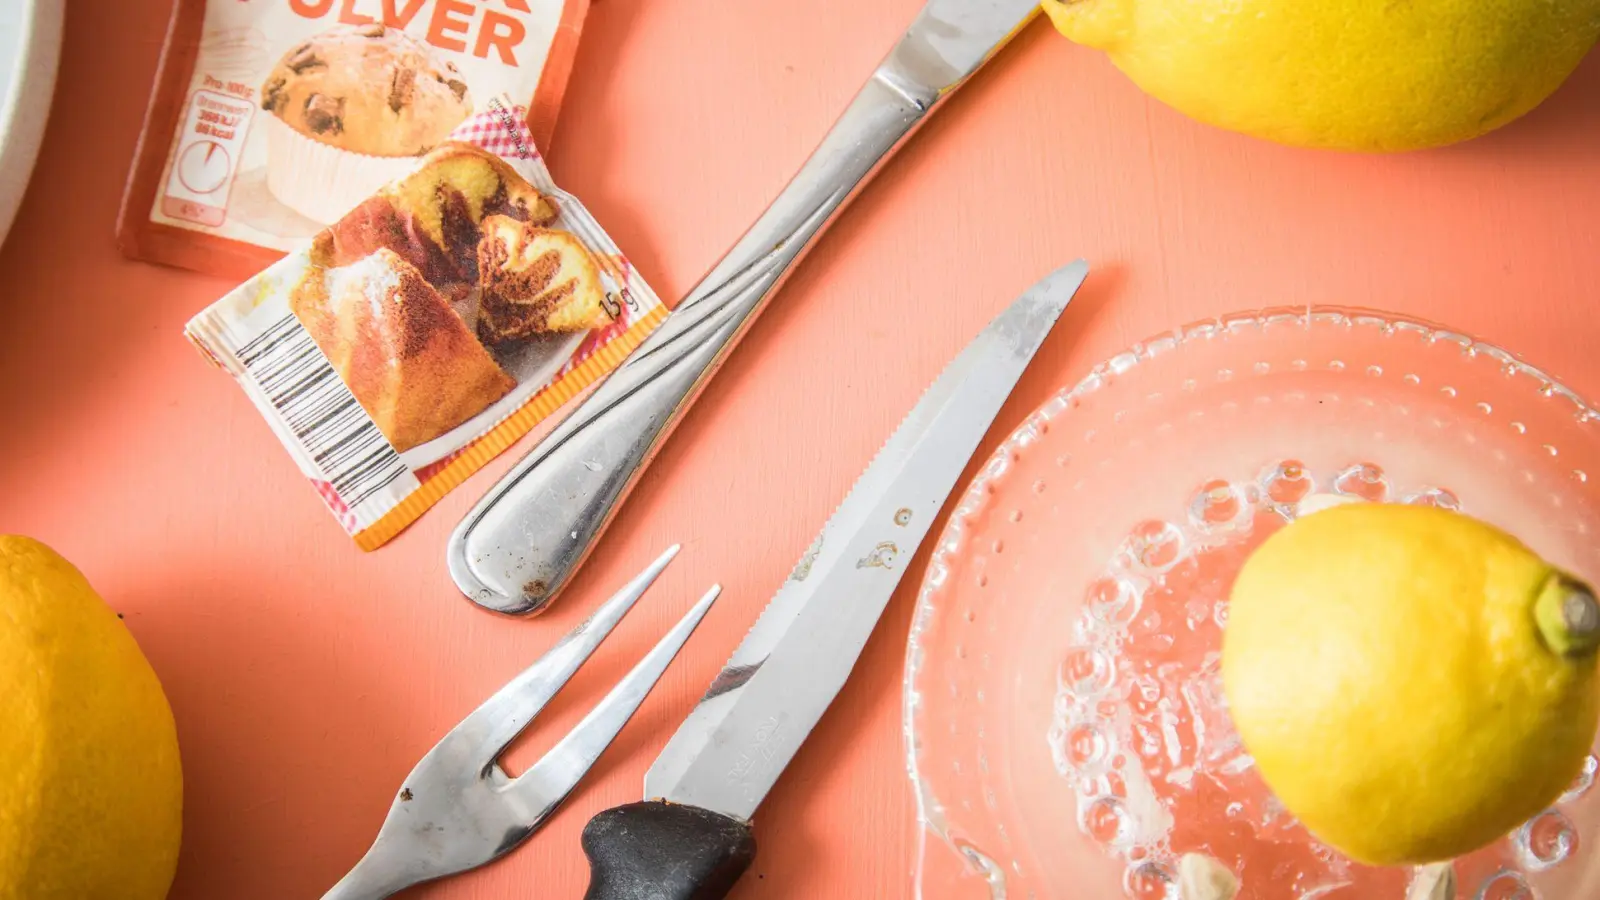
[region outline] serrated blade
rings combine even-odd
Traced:
[[[1086,276],[1087,265],[1079,260],[1048,275],[993,320],[941,373],[876,456],[645,776],[645,798],[695,806],[748,820],[846,680],[874,626],[948,495],[1023,371]]]

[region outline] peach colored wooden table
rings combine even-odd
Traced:
[[[514,771],[582,712],[713,579],[726,584],[724,599],[586,785],[542,833],[502,864],[415,893],[436,898],[576,897],[587,879],[577,833],[592,812],[637,797],[643,771],[880,442],[935,372],[996,310],[1051,266],[1083,254],[1097,270],[1001,417],[1004,429],[1095,361],[1164,327],[1242,306],[1320,301],[1367,305],[1443,321],[1521,352],[1591,397],[1600,396],[1600,324],[1592,308],[1600,275],[1600,57],[1536,114],[1500,134],[1452,150],[1370,159],[1285,149],[1201,127],[1146,99],[1102,58],[1035,26],[945,109],[837,227],[760,322],[653,468],[570,593],[549,616],[524,622],[491,618],[455,595],[442,560],[447,531],[517,453],[506,455],[387,548],[366,556],[349,544],[233,383],[204,365],[179,336],[182,323],[229,284],[121,259],[112,243],[113,220],[163,34],[167,0],[70,0],[62,79],[39,168],[0,266],[0,530],[34,534],[71,557],[127,619],[165,683],[177,715],[187,771],[186,839],[174,898],[316,897],[365,850],[401,777],[440,734],[670,541],[685,542],[683,557],[564,694],[512,761]],[[664,296],[681,296],[781,187],[918,5],[918,0],[729,3],[722,0],[596,0],[551,159],[558,180],[586,199]],[[761,855],[736,894],[742,898],[908,898],[916,835],[899,731],[899,680],[915,577],[896,596],[850,683],[758,815]]]

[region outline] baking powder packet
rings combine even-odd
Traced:
[[[525,113],[506,98],[492,98],[401,178],[383,187],[305,245],[222,298],[189,322],[185,335],[238,381],[345,529],[363,550],[379,547],[472,473],[592,383],[613,370],[666,315],[666,308],[583,206],[554,185],[525,124]]]
[[[528,109],[535,145],[547,148],[589,0],[178,0],[121,212],[118,241],[129,256],[242,279],[259,271],[332,223],[381,187],[413,169],[420,158],[501,93]]]

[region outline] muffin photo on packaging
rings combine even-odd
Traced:
[[[620,362],[666,314],[665,307],[579,202],[553,185],[518,112],[503,98],[492,98],[485,113],[469,118],[419,158],[408,173],[380,187],[298,250],[218,301],[191,321],[185,333],[205,355],[236,378],[335,515],[364,550],[383,544],[463,479]]]
[[[271,195],[308,220],[330,224],[382,186],[412,170],[421,156],[439,144],[473,111],[469,89],[459,70],[403,31],[377,25],[341,26],[290,48],[264,82],[260,93],[266,141],[266,185]]]
[[[492,97],[505,95],[526,112],[536,147],[548,143],[589,0],[178,0],[145,126],[119,218],[119,241],[127,255],[244,279],[337,221],[384,185],[405,176]]]

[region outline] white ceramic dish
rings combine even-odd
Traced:
[[[0,0],[0,243],[4,242],[24,193],[40,147],[56,81],[63,32],[64,0]]]

